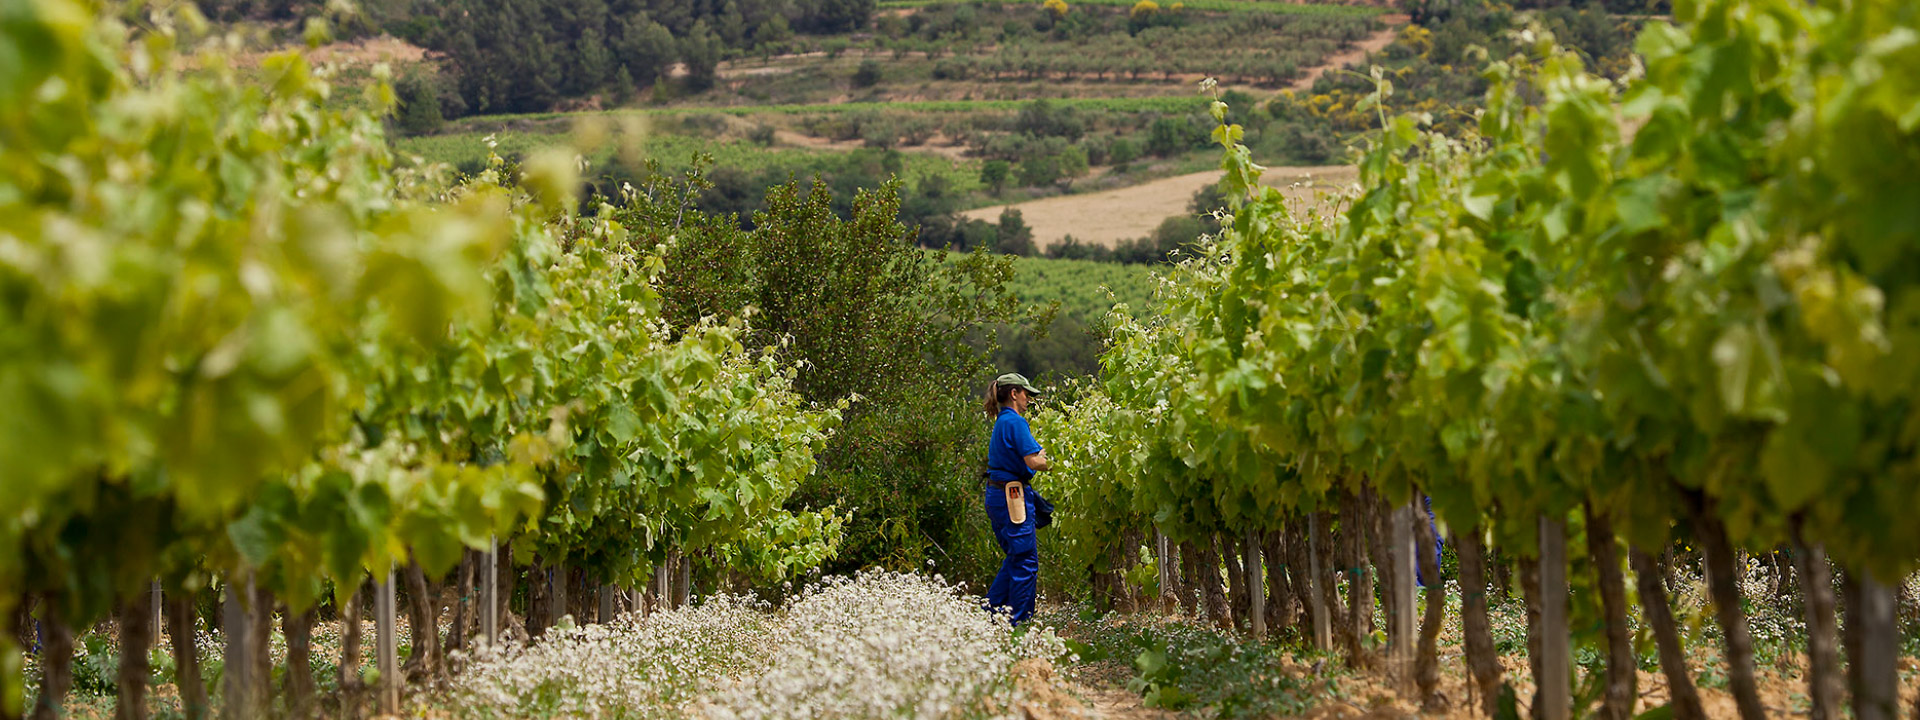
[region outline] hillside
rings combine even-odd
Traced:
[[[714,187],[699,198],[703,208],[751,219],[766,187],[792,177],[821,179],[844,194],[896,180],[901,184],[903,221],[920,228],[923,245],[964,249],[984,243],[1005,208],[1021,210],[1033,232],[1032,252],[1046,252],[1066,238],[1116,254],[1067,254],[1149,261],[1197,237],[1204,224],[1166,222],[1196,214],[1190,202],[1217,163],[1197,79],[1213,76],[1258,161],[1277,167],[1326,168],[1349,160],[1352,144],[1377,127],[1379,113],[1362,109],[1374,87],[1360,66],[1381,66],[1394,90],[1384,106],[1426,112],[1444,131],[1466,132],[1485,83],[1468,48],[1482,46],[1491,58],[1513,50],[1508,30],[1521,24],[1511,9],[1468,8],[1443,14],[1407,4],[1423,23],[1377,6],[1214,0],[1187,3],[1059,2],[858,2],[737,0],[709,7],[642,0],[570,0],[568,14],[526,14],[562,0],[522,0],[496,5],[397,3],[370,13],[359,24],[406,37],[325,46],[315,56],[342,61],[336,78],[351,83],[369,80],[373,57],[395,63],[400,151],[474,173],[492,151],[512,161],[542,146],[572,144],[580,128],[604,122],[626,146],[589,150],[589,189],[605,193],[657,171],[676,174],[700,165]],[[1603,70],[1621,73],[1634,23],[1590,8],[1554,8],[1527,19],[1577,41]],[[1335,188],[1326,170],[1297,196]],[[488,15],[518,24],[524,32],[500,34]],[[1269,180],[1290,187],[1297,177]]]

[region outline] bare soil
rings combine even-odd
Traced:
[[[1309,90],[1318,79],[1327,72],[1343,69],[1349,65],[1363,61],[1371,54],[1381,52],[1398,37],[1399,28],[1411,19],[1405,15],[1388,15],[1381,18],[1389,27],[1373,34],[1346,50],[1327,57],[1321,65],[1309,69],[1290,85],[1289,89],[1296,92]]]
[[[330,64],[365,67],[384,62],[395,65],[421,63],[429,53],[426,49],[387,35],[328,44],[305,51],[308,60],[315,65]],[[255,51],[238,54],[234,61],[237,67],[256,67],[270,55],[299,46],[295,45],[266,51]]]
[[[808,135],[785,129],[776,129],[774,135],[776,142],[785,145],[831,151],[849,151],[867,147],[862,140],[850,140],[838,141],[827,138]],[[967,147],[937,133],[925,143],[917,145],[900,145],[894,148],[902,152],[912,152],[937,155],[958,161],[966,159]]]
[[[975,209],[961,213],[964,217],[996,223],[1005,208],[1017,209],[1034,232],[1035,243],[1044,248],[1070,236],[1079,242],[1111,247],[1122,241],[1148,236],[1164,219],[1187,213],[1193,194],[1223,178],[1224,171],[1214,170],[1161,179],[1137,185],[1098,192],[1058,196],[1013,204]],[[1261,183],[1280,189],[1299,209],[1336,202],[1332,197],[1357,179],[1357,170],[1351,166],[1268,167]]]

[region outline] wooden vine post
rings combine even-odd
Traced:
[[[691,571],[692,561],[690,557],[682,553],[676,553],[678,560],[678,571],[675,604],[676,608],[683,608],[689,605],[692,596],[691,585]]]
[[[256,624],[253,615],[263,610],[255,606],[257,595],[254,576],[251,572],[243,572],[239,578],[230,577],[223,590],[222,617],[223,633],[226,645],[223,658],[223,684],[224,705],[221,716],[233,718],[258,717],[264,708],[265,693],[264,689],[265,679],[259,676],[260,659],[254,657]]]
[[[1171,544],[1167,536],[1156,527],[1155,532],[1156,539],[1155,554],[1158,578],[1158,602],[1161,612],[1170,613],[1178,606],[1172,584],[1173,572],[1173,564],[1170,560]]]
[[[656,604],[659,609],[669,609],[673,608],[671,576],[674,570],[673,553],[670,549],[665,555],[665,560],[656,568],[657,594],[657,600]]]
[[[144,595],[136,593],[133,599],[116,609],[116,620],[119,624],[119,637],[122,657],[117,674],[118,687],[115,720],[148,720],[147,694],[150,677],[149,652],[159,627],[155,622],[157,618],[152,605],[157,599],[157,592]]]
[[[1805,600],[1805,620],[1808,629],[1809,685],[1809,720],[1839,720],[1842,716],[1840,710],[1844,689],[1841,684],[1840,662],[1836,642],[1838,635],[1832,577],[1822,544],[1800,542],[1796,528],[1796,539],[1791,555]]]
[[[1266,640],[1267,634],[1265,593],[1261,546],[1258,534],[1249,528],[1245,533],[1245,551],[1243,572],[1245,577],[1249,595],[1250,617],[1249,627],[1255,640]]]
[[[1309,589],[1310,611],[1313,627],[1313,643],[1315,649],[1325,651],[1332,648],[1331,622],[1322,586],[1323,581],[1320,551],[1318,546],[1319,530],[1319,513],[1313,513],[1308,516],[1309,529],[1307,535],[1308,540],[1309,574],[1308,579]]]
[[[1565,527],[1562,521],[1543,514],[1538,523],[1540,561],[1538,574],[1542,609],[1540,622],[1542,659],[1539,665],[1542,677],[1537,679],[1540,701],[1545,707],[1536,710],[1534,717],[1544,720],[1569,720],[1571,713],[1571,660],[1568,624],[1568,586]]]
[[[1849,659],[1848,669],[1855,720],[1895,720],[1899,718],[1898,673],[1899,630],[1896,618],[1897,598],[1893,588],[1880,582],[1866,570],[1847,572],[1844,597],[1847,619],[1845,632]]]
[[[611,622],[615,616],[614,595],[614,588],[610,585],[601,585],[598,589],[598,609],[596,621],[602,624]]]
[[[379,684],[377,688],[377,707],[380,714],[389,715],[398,713],[400,702],[399,664],[397,657],[397,637],[394,580],[394,570],[390,567],[375,587],[376,643],[376,658]]]
[[[1405,690],[1411,690],[1413,682],[1417,631],[1415,616],[1414,588],[1414,545],[1412,525],[1416,516],[1413,504],[1393,509],[1391,520],[1389,561],[1392,578],[1390,586],[1393,637],[1389,640],[1393,671],[1397,682]]]
[[[166,626],[164,616],[164,601],[161,582],[157,579],[152,582],[150,591],[151,595],[151,603],[153,635],[157,638]]]
[[[498,546],[498,536],[491,536],[483,560],[484,571],[479,574],[481,605],[479,616],[480,621],[479,636],[483,645],[491,646],[497,637],[499,626],[499,610],[500,606],[498,577],[499,573]]]

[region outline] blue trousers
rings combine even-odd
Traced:
[[[1033,615],[1039,568],[1035,516],[1031,493],[1026,494],[1026,521],[1017,525],[1011,522],[1003,490],[988,487],[985,491],[984,505],[992,525],[996,540],[1004,555],[1003,562],[987,593],[987,603],[990,609],[1005,608],[1011,610],[1011,621],[1016,626],[1024,624]]]
[[[1423,496],[1431,533],[1435,539],[1432,555],[1436,567],[1440,566],[1443,556],[1444,542],[1438,532],[1434,513],[1432,509],[1430,496]],[[1428,583],[1420,564],[1416,558],[1415,567],[1417,584],[1421,587],[1426,587]]]

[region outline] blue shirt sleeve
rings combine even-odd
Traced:
[[[1029,424],[1015,412],[1007,410],[999,414],[991,434],[988,456],[989,471],[997,481],[1028,481],[1035,473],[1025,465],[1024,457],[1043,451],[1041,447],[1031,433]]]
[[[1032,435],[1029,424],[1024,418],[1019,418],[1012,440],[1017,455],[1022,458],[1041,452],[1043,448]]]

